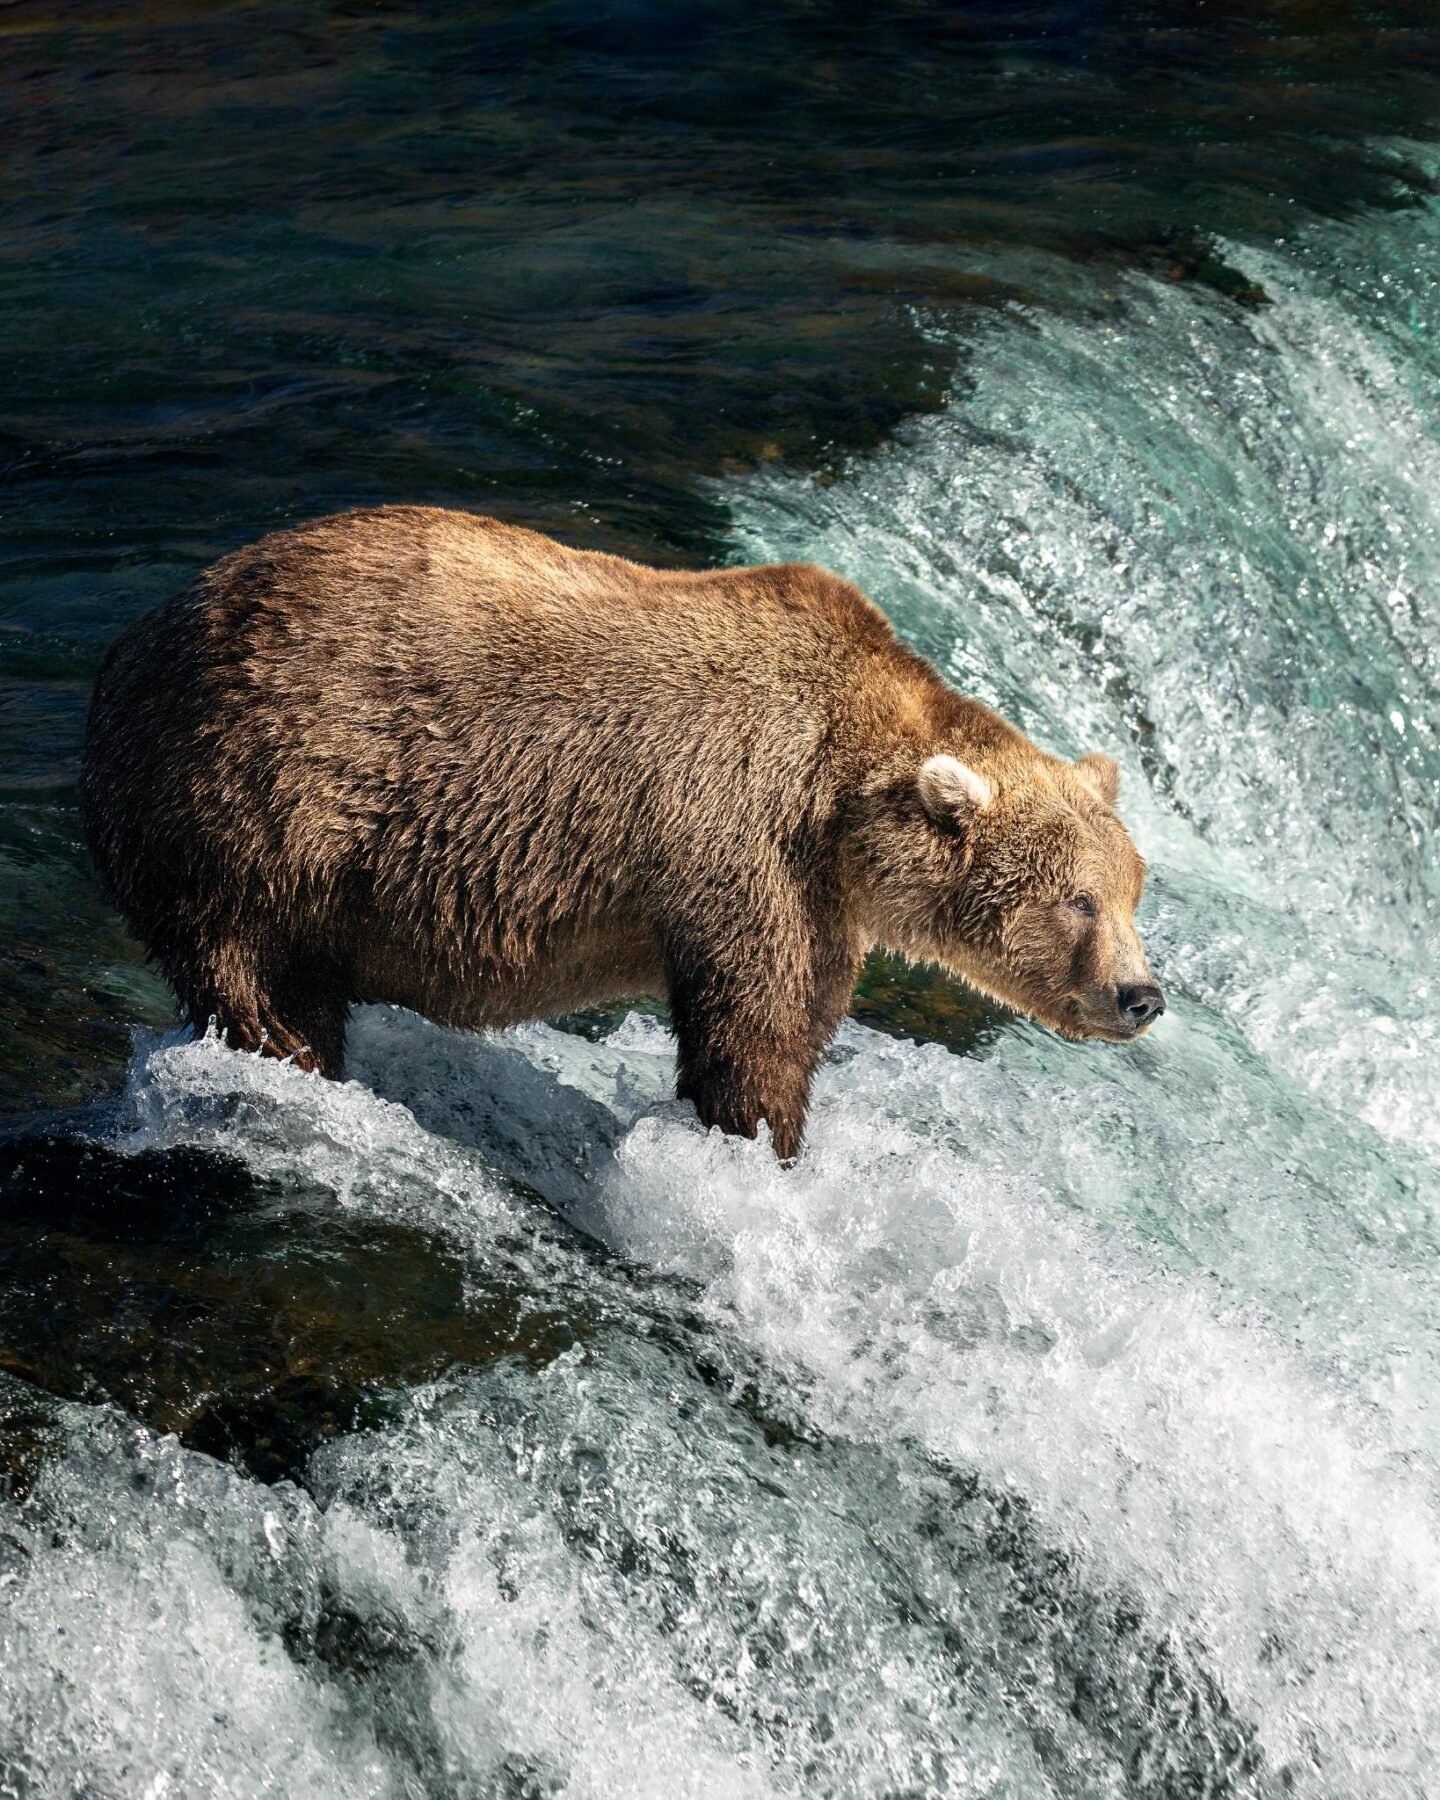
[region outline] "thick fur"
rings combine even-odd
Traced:
[[[350,1002],[391,1001],[458,1027],[500,1026],[622,996],[668,996],[680,1045],[679,1086],[707,1123],[752,1136],[765,1118],[781,1156],[799,1147],[814,1064],[845,1010],[861,957],[874,942],[936,960],[1073,1035],[1114,1035],[1115,983],[1149,977],[1130,921],[1144,870],[1111,810],[1113,766],[1101,757],[1070,766],[1047,756],[987,709],[952,692],[854,586],[809,565],[672,573],[573,549],[484,517],[397,506],[347,514],[277,534],[229,557],[133,626],[109,653],[96,684],[85,747],[81,803],[94,860],[111,894],[198,1025],[215,1016],[232,1041],[339,1074]],[[1095,905],[1086,919],[1071,904],[1079,883]]]

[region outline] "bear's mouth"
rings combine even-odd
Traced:
[[[1068,998],[1064,1009],[1065,1019],[1059,1028],[1063,1035],[1079,1040],[1099,1040],[1121,1044],[1130,1043],[1145,1035],[1151,1028],[1153,1020],[1148,1019],[1138,1024],[1125,1020],[1109,1005],[1102,1014],[1082,997],[1077,995]]]

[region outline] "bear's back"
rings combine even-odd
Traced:
[[[196,589],[210,699],[293,743],[297,757],[393,767],[409,745],[422,763],[445,741],[488,742],[505,761],[523,744],[532,759],[567,753],[607,758],[622,779],[663,760],[732,770],[761,756],[783,788],[782,763],[795,770],[840,718],[876,717],[941,689],[932,671],[898,643],[882,614],[851,584],[808,564],[690,572],[653,569],[615,556],[571,549],[536,533],[468,514],[418,507],[391,507],[336,516],[274,535],[216,565]]]
[[[953,703],[933,671],[898,643],[883,616],[851,585],[808,564],[676,573],[564,547],[538,534],[458,512],[398,506],[336,516],[275,534],[228,557],[126,633],[101,672],[86,752],[86,815],[98,863],[123,900],[129,870],[163,866],[203,898],[245,879],[318,915],[339,893],[366,890],[395,917],[440,903],[455,917],[482,890],[523,911],[542,892],[548,912],[593,908],[670,879],[714,892],[825,836],[847,773],[929,708]]]
[[[232,651],[243,641],[253,655],[324,659],[333,668],[355,663],[399,668],[404,657],[423,657],[434,671],[465,662],[472,680],[483,664],[526,673],[581,675],[607,665],[672,686],[690,672],[755,681],[774,671],[804,671],[811,681],[830,663],[841,676],[854,674],[855,656],[891,656],[900,649],[885,619],[856,587],[813,565],[788,564],[694,572],[657,569],[604,553],[572,549],[540,534],[481,516],[434,508],[395,506],[341,514],[277,533],[224,559],[203,581],[209,630]]]

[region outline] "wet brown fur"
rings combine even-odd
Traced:
[[[276,534],[229,557],[140,621],[111,649],[96,684],[87,733],[81,795],[92,854],[110,892],[197,1024],[215,1016],[231,1040],[338,1075],[350,1002],[394,1002],[456,1027],[500,1026],[620,997],[668,997],[679,1042],[679,1087],[707,1123],[752,1136],[765,1118],[778,1154],[799,1146],[814,1066],[845,1010],[862,955],[874,943],[935,960],[1071,1035],[1109,1035],[1105,997],[1117,980],[1149,979],[1131,921],[1144,869],[1107,801],[1114,767],[1101,757],[1070,766],[1044,754],[1001,718],[950,690],[853,585],[810,565],[673,573],[575,549],[489,519],[427,508],[395,507],[345,514]],[[989,782],[994,800],[983,807],[920,784],[922,764],[950,753]],[[1079,889],[1096,901],[1092,920],[1072,904]]]

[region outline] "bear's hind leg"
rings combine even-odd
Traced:
[[[202,1033],[213,1019],[224,1039],[234,1048],[278,1058],[293,1058],[298,1067],[338,1079],[343,1067],[348,1003],[343,997],[294,983],[270,984],[235,959],[218,957],[202,979],[176,983],[185,1016]]]
[[[269,1055],[292,1058],[299,1068],[339,1080],[344,1062],[348,1001],[318,994],[305,994],[272,1003],[270,1010],[262,1015],[263,1049]]]

